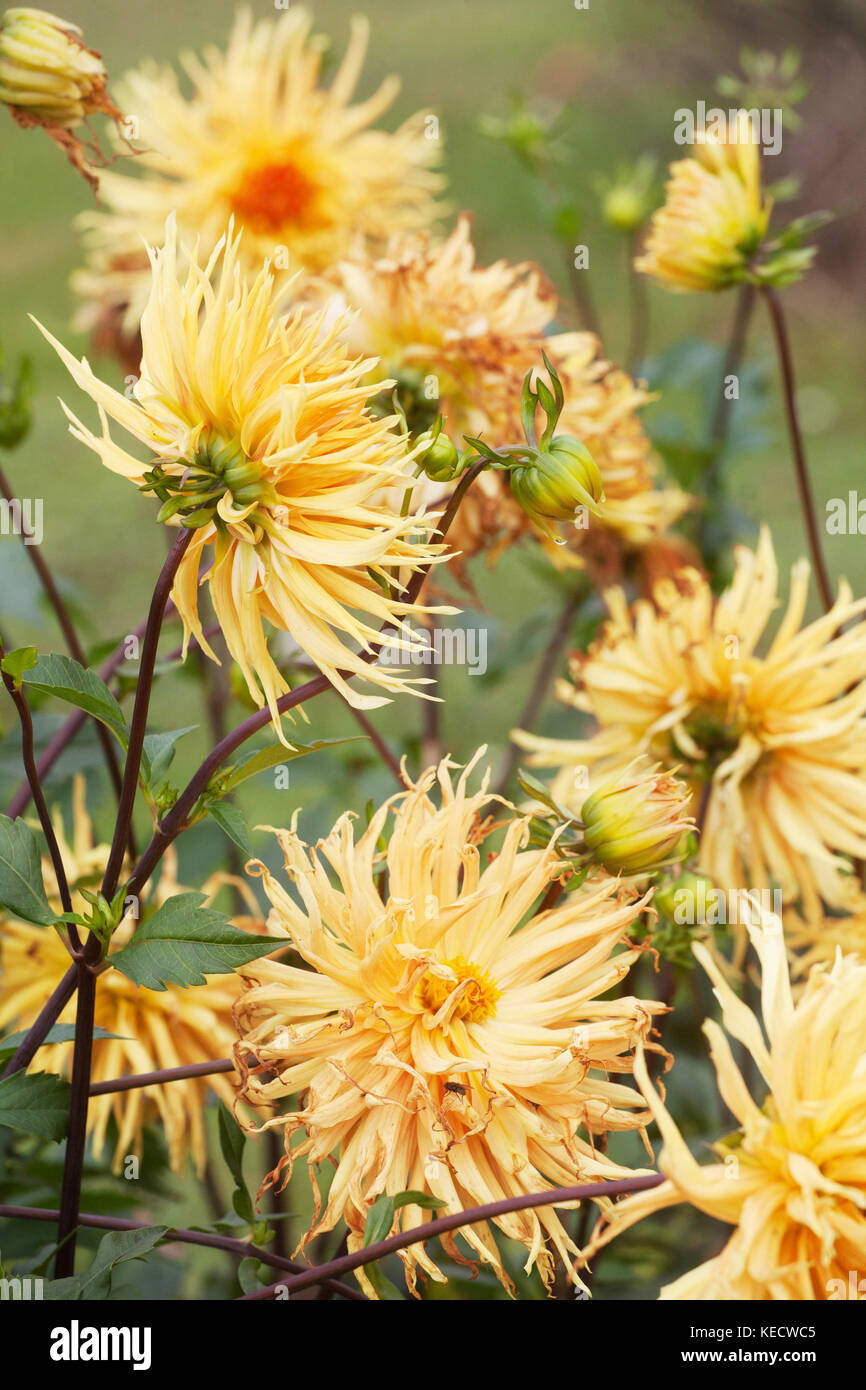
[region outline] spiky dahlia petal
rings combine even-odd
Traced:
[[[346,676],[357,675],[391,693],[426,683],[362,657],[376,652],[383,641],[378,628],[393,623],[409,653],[414,639],[403,635],[403,591],[409,575],[439,557],[442,546],[428,544],[437,517],[404,517],[384,498],[388,486],[411,475],[412,456],[391,419],[374,419],[366,408],[368,361],[349,357],[337,324],[301,309],[279,318],[275,277],[266,263],[251,280],[242,273],[241,236],[230,229],[204,264],[195,251],[180,252],[174,216],[167,222],[165,247],[150,251],[154,281],[142,322],[143,358],[131,400],[109,387],[46,332],[74,380],[99,405],[102,433],[97,437],[68,410],[73,434],[97,453],[106,466],[141,485],[148,467],[158,467],[169,500],[181,505],[194,486],[206,497],[194,537],[178,571],[173,595],[189,635],[202,639],[197,600],[200,583],[206,581],[230,651],[243,672],[254,701],[267,704],[278,725],[277,700],[289,689],[267,647],[266,624],[288,632],[352,704],[364,708],[381,702],[346,685]],[[117,422],[153,455],[148,465],[121,449],[109,435],[109,419]],[[204,576],[199,568],[209,553],[214,559]]]
[[[124,109],[135,114],[140,145],[132,175],[109,169],[101,188],[104,209],[83,218],[88,262],[72,281],[82,303],[78,325],[132,337],[137,331],[150,286],[141,242],[158,243],[167,216],[175,210],[183,236],[199,236],[204,255],[217,244],[231,215],[246,232],[242,254],[246,271],[282,250],[289,267],[320,271],[344,254],[355,236],[377,245],[399,228],[425,227],[437,213],[436,197],[444,181],[433,170],[440,142],[427,138],[420,113],[391,133],[373,127],[395,99],[399,83],[391,77],[367,100],[352,104],[368,43],[368,25],[361,17],[352,20],[349,47],[328,88],[320,84],[324,39],[313,34],[310,13],[293,5],[287,14],[256,20],[246,8],[239,13],[225,51],[210,46],[202,56],[186,55],[181,62],[192,89],[186,96],[174,72],[146,62],[125,77]]]
[[[674,1203],[686,1202],[734,1228],[721,1254],[662,1289],[663,1299],[822,1300],[847,1296],[851,1271],[866,1272],[866,1018],[862,1006],[866,966],[861,958],[839,954],[831,966],[814,967],[796,1004],[792,1000],[781,920],[753,905],[745,920],[762,969],[761,1019],[737,998],[703,947],[694,948],[714,984],[726,1032],[709,1019],[704,1026],[722,1100],[740,1123],[736,1133],[716,1146],[718,1163],[703,1166],[695,1160],[649,1080],[640,1052],[634,1072],[665,1142],[658,1164],[669,1178],[663,1186],[610,1205],[585,1258],[635,1222]],[[753,1060],[767,1094],[761,1106],[751,1097],[725,1033],[740,1041]]]
[[[802,561],[793,568],[789,604],[770,643],[764,635],[777,603],[778,574],[770,533],[765,527],[755,550],[739,547],[732,585],[716,600],[705,578],[690,570],[656,585],[652,597],[629,607],[621,589],[607,593],[610,618],[590,652],[574,666],[576,684],[563,690],[569,703],[596,718],[598,730],[585,739],[562,742],[515,733],[533,766],[555,766],[554,795],[577,811],[589,778],[592,785],[642,751],[691,780],[696,798],[708,786],[698,865],[723,889],[780,887],[785,903],[799,904],[808,918],[822,915],[821,903],[851,910],[850,859],[866,852],[866,786],[861,775],[866,751],[866,600],[854,601],[844,585],[831,612],[802,627],[808,584],[808,568]]]

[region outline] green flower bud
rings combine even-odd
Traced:
[[[579,440],[567,435],[555,435],[546,446],[537,451],[529,463],[515,465],[510,472],[510,483],[513,496],[528,515],[546,530],[545,522],[572,520],[578,506],[587,506],[591,512],[597,513],[604,494],[601,474],[588,449]]]
[[[620,168],[612,181],[603,181],[598,188],[601,199],[601,209],[604,220],[611,228],[626,235],[632,235],[650,216],[656,199],[656,163],[654,157],[646,155],[638,159],[633,165]]]
[[[416,458],[428,477],[435,481],[443,482],[451,480],[460,461],[460,454],[455,444],[444,432],[440,432]]]
[[[656,889],[653,898],[653,905],[663,917],[672,922],[703,926],[706,915],[706,906],[714,901],[718,891],[710,878],[690,871],[685,871],[676,877],[668,879]]]
[[[587,798],[580,814],[584,825],[584,843],[599,863],[612,874],[649,874],[682,856],[693,821],[686,815],[691,795],[687,785],[672,775],[659,771],[641,759],[642,766],[635,765],[620,776],[609,780]]]
[[[615,230],[625,233],[633,232],[641,225],[647,214],[646,202],[635,189],[626,185],[612,187],[604,196],[602,202],[602,214],[606,223]]]

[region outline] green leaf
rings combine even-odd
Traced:
[[[105,1299],[111,1292],[114,1273],[119,1265],[148,1256],[168,1232],[168,1227],[156,1226],[129,1231],[110,1232],[101,1239],[89,1269],[83,1274],[63,1279],[49,1281],[44,1287],[43,1297],[50,1300],[84,1300],[93,1301]]]
[[[249,836],[249,830],[244,815],[238,807],[229,802],[219,802],[209,806],[209,812],[213,819],[242,851],[247,858],[254,855]]]
[[[138,928],[127,946],[110,957],[110,964],[138,985],[155,990],[163,990],[169,982],[185,986],[204,984],[207,974],[229,973],[242,964],[271,953],[277,944],[274,940],[253,936],[234,927],[223,913],[210,908],[203,908],[204,895],[196,892],[185,892],[172,897]]]
[[[243,1172],[243,1156],[246,1140],[245,1135],[224,1103],[220,1102],[218,1113],[218,1129],[221,1152],[236,1185],[241,1188],[247,1188]]]
[[[358,736],[353,737],[318,740],[306,745],[296,745],[291,750],[278,743],[262,749],[249,751],[241,760],[232,765],[220,783],[222,792],[227,793],[258,773],[322,749],[329,748],[356,741],[365,741]]]
[[[423,1192],[416,1190],[406,1190],[396,1195],[393,1200],[395,1210],[407,1205],[415,1205],[426,1210],[439,1210],[445,1205],[443,1201]]]
[[[75,1024],[71,1023],[54,1024],[40,1045],[45,1046],[54,1044],[74,1041],[75,1033]],[[0,1039],[0,1059],[12,1055],[27,1035],[28,1030],[22,1030]],[[93,1030],[94,1040],[107,1039],[117,1039],[121,1037],[97,1026]]]
[[[39,658],[35,666],[25,672],[24,683],[39,692],[53,695],[87,712],[109,727],[125,748],[128,741],[128,729],[122,709],[113,694],[96,673],[83,667],[71,658],[60,654],[47,654]]]
[[[0,1125],[56,1141],[65,1137],[68,1119],[70,1088],[69,1083],[54,1074],[19,1071],[10,1077],[0,1078]]]
[[[29,826],[22,819],[12,820],[0,815],[0,906],[33,925],[52,926],[57,916],[48,903],[43,884],[40,853],[36,838]]]
[[[20,689],[23,674],[35,666],[38,659],[37,652],[34,647],[22,647],[7,653],[0,662],[0,669],[7,675],[11,677],[16,689]]]
[[[197,729],[196,725],[161,733],[150,734],[145,737],[143,745],[142,764],[143,780],[152,788],[165,777],[173,761],[179,740]]]
[[[245,1257],[238,1266],[237,1273],[238,1282],[243,1293],[253,1293],[262,1287],[262,1282],[259,1276],[263,1268],[261,1261],[254,1257]]]
[[[393,1224],[395,1212],[395,1199],[387,1194],[382,1194],[372,1204],[367,1214],[364,1235],[364,1246],[371,1246],[387,1238]]]
[[[218,1114],[218,1128],[221,1151],[236,1186],[232,1199],[233,1210],[247,1224],[252,1225],[255,1219],[254,1203],[247,1186],[243,1171],[243,1155],[246,1141],[246,1137],[225,1105],[220,1102]]]

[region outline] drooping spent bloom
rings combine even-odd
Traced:
[[[366,407],[369,362],[350,358],[340,336],[340,324],[297,308],[284,318],[275,315],[278,286],[267,262],[253,279],[243,277],[239,235],[229,231],[204,265],[193,250],[179,256],[174,218],[170,218],[164,248],[150,251],[153,274],[151,293],[142,321],[143,359],[131,400],[107,385],[43,329],[77,383],[99,405],[103,431],[97,437],[67,409],[73,435],[97,453],[107,467],[159,495],[162,520],[195,528],[172,592],[188,638],[194,635],[205,652],[216,659],[202,631],[198,603],[202,559],[214,557],[205,578],[227,644],[257,705],[267,704],[278,727],[277,700],[289,687],[268,650],[265,625],[286,631],[355,707],[369,708],[386,702],[347,686],[344,673],[362,676],[390,692],[410,689],[419,683],[363,658],[379,649],[381,625],[392,623],[403,630],[405,576],[434,560],[442,549],[423,540],[435,528],[435,518],[406,518],[381,500],[383,489],[411,473],[411,455],[392,418],[374,419]],[[150,465],[125,452],[109,437],[109,416],[151,451]]]
[[[297,1107],[264,1122],[284,1132],[286,1154],[271,1179],[288,1178],[297,1159],[306,1159],[315,1186],[315,1166],[338,1154],[325,1211],[318,1210],[303,1243],[346,1220],[350,1251],[362,1245],[367,1214],[378,1195],[418,1189],[436,1197],[440,1214],[555,1185],[630,1175],[595,1146],[604,1131],[640,1129],[644,1119],[634,1091],[616,1079],[630,1073],[635,1042],[649,1039],[653,1018],[664,1006],[627,996],[603,998],[639,954],[624,937],[648,900],[604,875],[545,911],[531,910],[563,868],[553,848],[527,849],[527,820],[510,820],[495,854],[489,853],[497,799],[467,786],[472,764],[455,781],[447,759],[378,809],[356,841],[351,816],[343,816],[316,849],[305,846],[293,828],[277,833],[298,902],[263,864],[257,867],[272,905],[270,928],[287,934],[304,967],[264,961],[240,970],[246,988],[235,1010],[241,1037],[236,1053],[247,1099],[272,1105],[298,1097]],[[549,1283],[554,1262],[548,1241],[565,1261],[575,1248],[554,1209],[541,1207],[497,1219],[500,1230],[527,1247],[527,1262]],[[478,1223],[462,1232],[475,1258],[491,1265],[503,1283],[509,1282],[490,1226]],[[414,1245],[400,1253],[412,1289],[419,1270],[440,1283],[444,1277],[427,1250]],[[411,1203],[398,1210],[395,1227],[407,1231],[429,1217]],[[452,1237],[442,1241],[451,1256],[466,1262]]]
[[[713,1146],[717,1162],[703,1165],[696,1160],[651,1083],[640,1050],[634,1071],[664,1139],[658,1165],[668,1179],[663,1185],[612,1204],[585,1258],[643,1217],[686,1202],[734,1229],[721,1253],[661,1289],[664,1300],[828,1300],[848,1298],[852,1270],[857,1291],[866,1268],[866,1017],[863,1007],[866,961],[839,953],[831,966],[814,967],[796,1004],[792,1000],[781,921],[755,906],[743,915],[762,968],[761,1018],[736,996],[706,948],[697,943],[693,949],[711,979],[722,1010],[723,1029],[712,1019],[703,1023],[721,1097],[738,1122],[738,1129]],[[745,1048],[759,1074],[762,1099],[754,1099],[735,1059],[726,1033]]]
[[[426,227],[435,216],[442,179],[433,169],[441,142],[426,138],[423,114],[415,115],[392,133],[375,127],[395,99],[400,82],[392,76],[360,103],[351,101],[363,68],[369,28],[364,18],[353,19],[348,49],[327,87],[320,82],[326,39],[313,33],[310,13],[292,4],[285,14],[257,20],[246,7],[239,12],[225,51],[210,46],[201,57],[187,54],[181,62],[192,89],[187,96],[173,71],[149,62],[126,76],[124,90],[126,109],[136,114],[139,149],[132,173],[107,172],[100,189],[105,208],[82,219],[86,228],[87,264],[72,281],[82,304],[78,326],[96,330],[96,337],[134,339],[149,293],[149,268],[141,243],[158,244],[167,216],[175,211],[183,239],[199,238],[203,256],[210,256],[231,216],[246,231],[240,253],[245,270],[256,271],[264,259],[284,255],[287,268],[320,271],[336,262],[356,237],[376,245],[397,231]]]
[[[822,916],[821,900],[835,908],[849,908],[856,891],[849,860],[866,854],[866,783],[861,775],[866,757],[866,600],[855,601],[844,583],[831,612],[803,626],[809,588],[809,566],[801,560],[793,568],[787,609],[768,645],[764,635],[777,603],[778,573],[769,530],[763,529],[756,551],[738,547],[732,585],[716,600],[705,578],[691,570],[656,585],[652,597],[629,607],[621,589],[607,592],[609,619],[589,653],[574,662],[574,685],[559,686],[565,701],[596,718],[598,728],[589,737],[558,741],[518,732],[515,737],[532,766],[558,768],[551,790],[559,802],[576,813],[592,786],[643,752],[690,782],[694,816],[705,801],[698,867],[724,889],[780,887],[786,904],[799,902],[809,918]]]
[[[717,291],[743,280],[748,274],[750,258],[759,250],[767,231],[772,205],[771,199],[762,197],[760,171],[761,147],[747,112],[741,110],[722,136],[703,131],[695,145],[693,156],[671,164],[665,203],[652,217],[645,249],[635,261],[635,269],[676,291]]]
[[[139,987],[118,970],[108,969],[100,974],[97,984],[95,1026],[116,1036],[94,1040],[92,1078],[95,1082],[229,1056],[235,1037],[230,1014],[239,989],[235,975],[212,975],[203,985],[185,988],[169,984],[162,992]],[[207,1157],[204,1107],[209,1091],[231,1105],[236,1083],[231,1072],[93,1096],[88,1106],[88,1132],[97,1158],[105,1149],[111,1122],[117,1126],[111,1166],[119,1172],[127,1155],[141,1154],[143,1125],[159,1123],[165,1135],[172,1170],[182,1174],[190,1157],[200,1173]],[[28,1029],[70,966],[70,955],[55,930],[0,916],[0,1029]],[[68,842],[60,815],[52,817],[73,899],[75,912],[87,909],[80,888],[98,889],[108,860],[109,846],[94,841],[93,828],[84,804],[84,779],[76,779],[73,791],[72,837]],[[170,847],[154,892],[141,903],[144,916],[179,891],[175,853]],[[72,1058],[72,1042],[43,1045],[38,1054],[38,1070],[68,1076]],[[265,931],[254,897],[248,895],[248,916],[237,924],[245,930]],[[51,861],[46,855],[42,872],[50,901],[62,912]],[[108,959],[127,942],[135,924],[131,916],[114,934]],[[226,879],[217,875],[203,887],[207,897],[215,895]],[[62,1024],[75,1022],[74,999],[59,1017]]]
[[[7,10],[0,21],[0,101],[8,106],[14,119],[24,129],[39,125],[63,149],[71,163],[95,186],[98,180],[89,166],[91,155],[100,156],[97,146],[90,151],[72,131],[95,113],[104,113],[119,121],[121,114],[108,95],[106,88],[107,76],[100,54],[86,47],[79,27],[44,10],[27,7],[15,7]]]
[[[431,414],[443,413],[449,434],[460,445],[464,435],[483,432],[493,446],[523,442],[520,420],[520,394],[526,372],[542,365],[543,331],[556,314],[556,291],[534,264],[499,261],[485,267],[477,265],[469,215],[462,215],[444,243],[435,241],[429,233],[394,237],[382,255],[352,256],[341,261],[326,281],[356,313],[348,325],[352,345],[358,352],[381,359],[380,376],[418,377],[417,392]]]

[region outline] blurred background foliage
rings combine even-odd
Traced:
[[[866,405],[862,384],[866,328],[861,310],[866,268],[862,167],[866,79],[866,12],[857,0],[727,0],[621,0],[577,10],[570,0],[440,0],[436,3],[318,0],[314,17],[340,54],[356,7],[370,15],[373,33],[361,94],[394,70],[404,82],[391,122],[420,109],[439,114],[452,211],[471,209],[480,263],[499,257],[536,260],[562,289],[561,329],[579,325],[561,242],[553,233],[547,197],[508,144],[491,136],[515,107],[556,123],[557,172],[568,232],[589,248],[588,284],[598,312],[605,356],[624,363],[631,341],[629,239],[605,223],[601,204],[619,168],[654,155],[657,202],[666,164],[683,153],[673,143],[674,111],[699,101],[726,106],[746,96],[771,105],[797,103],[778,158],[763,160],[765,179],[787,184],[789,216],[831,207],[838,217],[821,235],[815,268],[785,295],[794,343],[800,406],[819,510],[861,483]],[[26,318],[31,312],[78,352],[89,350],[70,330],[69,276],[80,260],[74,218],[87,204],[87,189],[46,138],[20,132],[5,112],[0,119],[0,335],[9,372],[22,353],[33,359],[35,428],[21,447],[2,460],[19,495],[44,498],[44,547],[93,655],[110,648],[142,620],[166,543],[151,502],[104,469],[68,435],[56,396],[81,405],[63,367]],[[557,581],[544,559],[522,546],[507,553],[493,573],[473,562],[480,610],[466,609],[460,623],[488,627],[488,672],[482,677],[448,665],[441,669],[443,746],[462,761],[484,740],[498,763],[562,603]],[[671,475],[699,492],[735,295],[675,296],[647,286],[648,332],[638,371],[660,395],[643,417]],[[805,549],[766,322],[754,315],[721,473],[743,540],[761,519],[770,522],[783,569]],[[224,43],[235,7],[232,0],[153,0],[144,8],[71,0],[62,9],[104,56],[111,82],[147,56],[170,62],[184,48]],[[288,789],[277,790],[269,772],[245,784],[239,799],[249,824],[287,824],[296,805],[309,840],[326,831],[342,811],[391,794],[394,782],[369,744],[356,742],[291,763]],[[640,1226],[606,1253],[594,1287],[597,1298],[642,1298],[719,1247],[721,1231],[690,1213],[673,1213]],[[134,1186],[89,1164],[82,1207],[191,1225],[230,1205],[231,1179],[217,1156],[207,1190],[170,1177],[155,1133]],[[712,1112],[704,1052],[696,1021],[710,1001],[692,979],[682,984],[685,1013],[667,1024],[664,1038],[678,1058],[669,1080],[671,1107],[699,1149],[724,1131],[729,1118]],[[229,1297],[237,1291],[231,1258],[177,1246],[119,1277],[113,1297]],[[181,786],[212,740],[215,718],[234,725],[249,711],[235,699],[208,720],[196,661],[160,675],[152,711],[154,728],[200,727],[180,745],[171,780]],[[5,643],[60,650],[60,640],[18,539],[0,538],[0,629]],[[84,770],[99,831],[110,837],[111,811],[98,745],[89,727],[54,769],[48,788],[51,804],[67,805],[71,774]],[[0,1199],[48,1205],[59,1184],[59,1154],[17,1138]],[[181,840],[181,882],[195,886],[226,858],[227,840],[207,821]],[[405,698],[372,715],[381,734],[418,769],[423,712]],[[301,740],[357,735],[357,725],[335,696],[316,699],[296,733]],[[866,590],[866,561],[860,536],[827,536],[825,549],[833,575]],[[20,777],[19,737],[6,701],[0,711],[0,805],[7,802]],[[493,1277],[456,1271],[453,1283],[427,1297],[504,1298]],[[548,699],[537,725],[543,732],[574,735],[576,717]],[[32,1235],[14,1222],[2,1234],[3,1262],[32,1247]],[[300,1234],[309,1191],[303,1175],[291,1187],[292,1235]],[[63,717],[47,703],[36,718],[39,741],[47,739]],[[264,1169],[263,1145],[246,1145],[252,1190]],[[541,1297],[539,1281],[524,1281],[516,1253],[510,1264],[524,1294]],[[624,1162],[647,1161],[634,1139],[616,1148]],[[122,386],[117,366],[93,359],[96,370]],[[268,836],[253,833],[256,852],[273,859]],[[776,54],[776,66],[749,58],[743,49]],[[655,989],[648,967],[634,988]],[[574,631],[574,647],[591,633]]]

